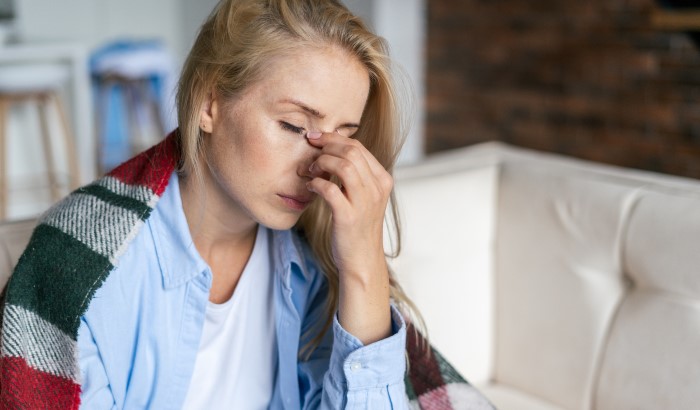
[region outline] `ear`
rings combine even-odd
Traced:
[[[206,133],[212,133],[214,126],[217,116],[217,101],[213,93],[209,93],[202,105],[200,112],[200,122],[199,126],[202,131]]]

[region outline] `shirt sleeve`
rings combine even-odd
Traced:
[[[302,385],[308,386],[308,390],[302,394],[304,398],[303,409],[408,409],[408,401],[405,389],[404,379],[406,368],[405,346],[406,342],[406,327],[400,312],[392,304],[391,308],[392,324],[392,335],[384,339],[365,346],[361,341],[343,329],[335,315],[332,326],[332,330],[307,361],[300,363],[301,378],[308,381]]]
[[[103,364],[99,351],[88,325],[84,318],[81,318],[81,323],[78,332],[78,341],[79,361],[81,380],[80,409],[115,409],[117,408],[109,383],[106,371]]]

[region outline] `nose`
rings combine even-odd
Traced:
[[[310,171],[310,167],[315,160],[319,157],[321,153],[321,149],[313,146],[305,140],[303,151],[298,162],[297,169],[297,173],[300,177],[305,178],[310,180],[314,177]]]

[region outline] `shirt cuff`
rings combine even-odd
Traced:
[[[349,391],[385,386],[399,382],[403,383],[406,367],[405,347],[406,343],[406,328],[404,320],[396,307],[391,305],[392,335],[382,340],[364,346],[360,340],[343,329],[335,314],[333,324],[334,340],[330,363],[331,374],[335,375],[339,384],[346,385]]]

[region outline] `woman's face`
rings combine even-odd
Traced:
[[[201,128],[210,132],[203,137],[209,170],[204,170],[209,188],[207,206],[213,205],[221,218],[229,223],[234,222],[231,218],[243,218],[235,223],[256,222],[274,229],[289,229],[297,222],[302,212],[315,197],[306,187],[306,182],[310,181],[309,167],[321,151],[307,143],[304,131],[345,132],[353,133],[360,122],[369,91],[369,78],[367,70],[356,58],[337,48],[310,49],[274,59],[263,72],[262,79],[249,87],[231,102],[215,98],[203,107],[201,115]]]

